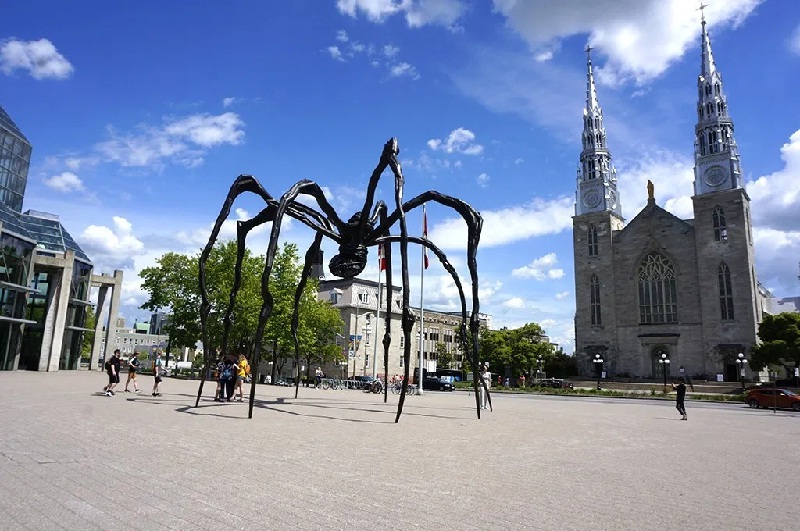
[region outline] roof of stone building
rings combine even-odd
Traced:
[[[627,233],[636,232],[641,224],[657,216],[662,216],[660,228],[666,227],[662,221],[671,221],[676,225],[685,227],[686,231],[693,231],[694,227],[693,220],[684,220],[679,218],[652,201],[647,204],[636,216],[619,231],[615,233],[616,237],[623,238]]]

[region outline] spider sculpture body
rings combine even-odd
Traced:
[[[324,236],[339,244],[338,253],[330,260],[329,269],[334,276],[348,279],[357,276],[366,266],[369,247],[384,245],[386,261],[386,300],[391,300],[392,289],[391,244],[399,244],[402,268],[402,314],[401,325],[404,336],[404,364],[405,372],[395,422],[400,418],[408,385],[411,351],[411,333],[415,320],[409,304],[408,243],[415,243],[430,249],[453,279],[460,297],[462,318],[459,332],[461,345],[469,351],[472,363],[477,415],[480,419],[479,385],[488,393],[488,387],[480,375],[478,354],[479,308],[477,262],[476,257],[482,226],[481,215],[462,200],[433,191],[427,191],[403,203],[404,176],[397,156],[400,152],[395,138],[386,143],[377,166],[371,175],[363,208],[344,223],[326,199],[320,187],[314,181],[300,180],[278,199],[273,198],[251,175],[240,175],[231,187],[200,258],[199,273],[201,300],[200,314],[206,366],[208,367],[214,350],[208,340],[207,325],[211,308],[208,298],[205,274],[207,260],[236,198],[246,192],[254,193],[264,200],[266,207],[251,219],[237,221],[237,258],[229,304],[223,315],[223,333],[220,348],[222,355],[226,355],[234,305],[241,282],[241,272],[247,234],[254,228],[264,223],[273,222],[261,280],[262,304],[254,340],[255,348],[249,363],[256,368],[260,359],[263,335],[273,307],[269,284],[283,220],[288,216],[315,230],[315,238],[306,253],[303,271],[295,295],[291,331],[294,338],[296,359],[299,367],[300,354],[297,336],[299,302]],[[471,283],[471,310],[468,318],[466,298],[459,276],[443,252],[426,238],[408,235],[405,214],[428,201],[433,201],[452,209],[462,216],[468,226],[467,261]],[[385,203],[374,198],[379,179],[388,166],[394,175],[394,207],[390,210]],[[384,367],[388,367],[388,355],[391,338],[391,312],[386,312],[383,342],[384,349]],[[317,201],[319,211],[296,200],[302,193]],[[250,391],[248,417],[252,419],[256,382],[254,378]],[[196,402],[198,407],[207,371],[203,371]],[[391,235],[391,229],[399,223],[399,235]],[[388,397],[388,386],[384,384],[384,402]],[[295,398],[299,387],[299,377],[296,381]]]

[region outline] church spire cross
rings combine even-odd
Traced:
[[[701,3],[698,9],[701,13],[701,35],[702,57],[701,76],[708,77],[717,70],[716,68],[713,57],[710,40],[706,26],[706,21],[704,11],[707,6],[709,5]]]
[[[586,109],[590,111],[599,108],[599,105],[597,97],[595,81],[594,81],[591,57],[591,50],[594,48],[587,44],[585,51],[587,55],[587,94]]]

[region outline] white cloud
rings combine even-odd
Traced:
[[[685,0],[575,0],[568,2],[552,2],[548,0],[494,0],[495,10],[507,17],[508,24],[535,48],[545,43],[557,42],[573,35],[588,34],[588,41],[608,58],[606,78],[633,79],[640,84],[660,75],[669,65],[684,54],[686,50],[699,42],[700,26],[696,3]],[[710,2],[705,11],[709,33],[722,26],[741,23],[763,0],[729,0],[725,2]]]
[[[407,62],[402,62],[397,64],[389,66],[389,72],[391,77],[409,77],[415,80],[419,80],[420,76],[415,67]]]
[[[514,162],[515,165],[518,165],[524,162],[524,159],[522,158],[517,158]]]
[[[473,132],[460,126],[449,133],[446,139],[432,139],[427,142],[428,147],[433,151],[441,150],[447,153],[460,153],[468,155],[477,155],[483,152],[483,146],[474,142],[476,137]]]
[[[392,58],[392,57],[396,56],[399,51],[399,48],[390,44],[386,45],[384,45],[382,49],[383,55],[388,58]]]
[[[563,300],[567,298],[570,294],[572,292],[568,291],[563,291],[565,292],[560,292],[555,295],[556,300]]]
[[[781,149],[781,158],[785,164],[784,168],[767,176],[763,176],[745,185],[753,203],[752,212],[753,219],[756,224],[764,228],[772,228],[780,230],[791,230],[800,227],[800,166],[800,129],[790,136],[789,142],[783,145]]]
[[[550,253],[535,259],[528,265],[512,270],[512,276],[522,278],[532,278],[541,281],[547,279],[560,279],[564,277],[565,273],[563,269],[554,267],[559,263],[555,253]]]
[[[133,234],[131,223],[123,217],[113,216],[113,228],[95,225],[89,225],[82,233],[78,239],[79,244],[96,265],[98,270],[133,269],[134,257],[142,254],[145,245]]]
[[[120,135],[112,128],[108,128],[111,139],[98,144],[94,147],[106,161],[117,162],[123,166],[132,167],[162,166],[167,162],[193,167],[202,164],[204,155],[209,148],[223,144],[238,145],[246,134],[243,129],[244,123],[235,112],[227,112],[219,115],[199,114],[176,119],[167,119],[162,126],[140,126],[141,132],[134,134]]]
[[[46,178],[44,180],[45,185],[55,190],[66,193],[73,191],[84,191],[85,189],[83,182],[78,176],[71,172],[63,172],[63,173]]]
[[[397,14],[403,14],[409,27],[419,27],[429,24],[439,24],[449,27],[454,25],[462,15],[465,8],[460,0],[337,0],[337,8],[342,13],[356,18],[360,11],[372,22],[382,22],[387,18]]]
[[[647,203],[647,180],[653,181],[656,202],[674,215],[682,219],[693,219],[693,206],[691,200],[694,179],[693,160],[691,156],[667,150],[651,149],[644,149],[639,153],[647,153],[634,159],[622,159],[617,162],[619,193],[624,217],[630,221]]]
[[[794,31],[791,36],[789,40],[789,47],[790,51],[796,54],[800,55],[800,24]]]
[[[552,200],[545,200],[537,198],[526,204],[506,208],[494,211],[482,209],[481,214],[484,221],[480,244],[483,249],[548,234],[555,234],[571,228],[574,211],[574,200],[570,197],[563,197]],[[467,238],[467,229],[463,219],[459,217],[447,219],[435,225],[428,238],[444,249],[463,249]],[[429,212],[429,224],[432,218]]]
[[[480,187],[484,188],[488,187],[489,182],[491,178],[488,174],[484,173],[481,173],[476,179],[477,182]]]
[[[336,40],[340,42],[348,42],[349,39],[346,31],[344,30],[338,30],[336,36]]]
[[[73,71],[73,67],[70,63],[55,47],[49,40],[43,38],[37,41],[21,41],[12,39],[0,42],[0,70],[9,75],[19,69],[28,71],[33,78],[38,79],[52,78],[57,79],[64,79],[69,77]]]
[[[236,103],[240,99],[233,97],[225,97],[227,98],[223,98],[223,107],[226,108],[230,107]]]
[[[338,46],[329,46],[327,49],[328,52],[333,59],[344,62],[345,60],[343,57],[341,52]]]
[[[524,307],[525,303],[523,299],[518,297],[513,297],[503,302],[502,305],[503,307],[515,309],[520,309]]]

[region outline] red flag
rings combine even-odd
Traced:
[[[425,205],[423,205],[423,233],[422,237],[427,240],[427,234],[428,236],[427,227],[427,215]],[[423,247],[423,258],[424,268],[427,269],[429,265],[429,261],[427,255],[427,247]]]
[[[383,248],[383,244],[379,244],[378,247],[378,255],[379,267],[379,271],[384,271],[386,268],[386,260],[384,254]]]

